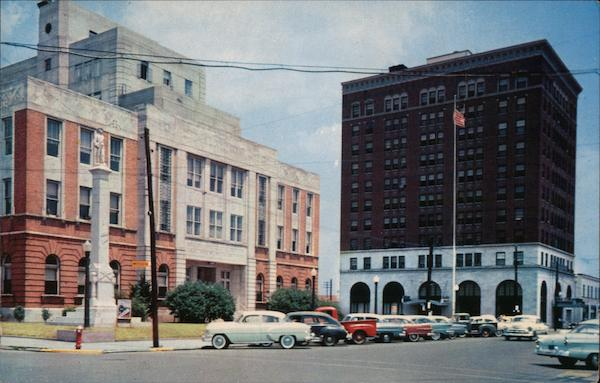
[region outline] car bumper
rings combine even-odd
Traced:
[[[536,350],[536,354],[544,356],[557,357],[570,357],[570,352],[566,350],[562,350],[557,348],[552,349],[537,347]]]
[[[513,337],[533,337],[535,334],[533,330],[532,331],[526,330],[505,330],[503,333],[504,336]]]

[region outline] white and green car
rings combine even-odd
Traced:
[[[561,365],[568,367],[572,367],[579,361],[585,361],[589,368],[598,369],[598,355],[600,347],[600,334],[599,327],[600,323],[599,319],[593,319],[582,322],[575,328],[567,332],[560,332],[553,334],[539,337],[536,343],[536,353],[540,355],[558,358]]]
[[[311,339],[310,332],[310,326],[302,323],[292,322],[280,311],[247,311],[240,313],[234,321],[225,321],[219,320],[208,323],[203,337],[203,341],[210,342],[215,349],[222,349],[226,348],[231,344],[256,344],[265,346],[269,346],[274,343],[279,343],[282,348],[287,349],[293,348],[296,344],[300,343],[304,344]]]

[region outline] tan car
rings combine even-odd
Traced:
[[[549,327],[544,323],[541,320],[538,316],[532,315],[518,315],[513,318],[511,323],[506,330],[504,330],[503,334],[506,340],[510,340],[512,338],[522,338],[537,339],[538,335],[548,333]]]

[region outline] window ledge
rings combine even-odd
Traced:
[[[59,298],[64,299],[65,297],[64,295],[56,294],[42,294],[42,298]]]
[[[1,296],[4,297],[11,297],[15,295],[11,293],[10,293],[2,293]]]

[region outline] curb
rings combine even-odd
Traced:
[[[98,355],[104,353],[104,350],[96,349],[83,350],[79,350],[73,349],[75,350],[65,349],[50,349],[44,348],[46,349],[41,349],[40,352],[57,353],[81,354],[94,355]]]
[[[24,351],[35,352],[58,353],[78,354],[89,355],[111,354],[116,353],[127,353],[150,352],[160,352],[183,351],[200,350],[206,348],[206,346],[200,347],[183,347],[179,348],[175,347],[164,347],[125,350],[95,349],[85,349],[81,350],[69,349],[54,349],[41,347],[21,346],[0,345],[0,350]]]

